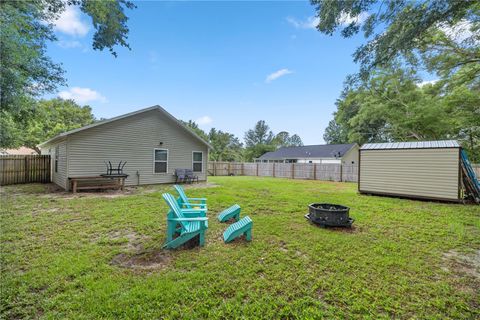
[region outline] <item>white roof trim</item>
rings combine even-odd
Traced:
[[[157,110],[181,127],[190,134],[211,149],[213,148],[212,146],[199,136],[192,130],[181,123],[181,122],[159,105],[139,110],[133,112],[122,115],[105,120],[101,121],[79,128],[62,133],[38,145],[39,148],[76,133],[82,131],[119,120],[140,114],[148,111]]]

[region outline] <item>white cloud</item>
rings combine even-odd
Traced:
[[[202,126],[211,125],[209,124],[213,123],[213,119],[211,117],[207,116],[203,116],[199,118],[194,121],[199,125]]]
[[[86,22],[81,20],[80,15],[80,11],[75,6],[67,5],[65,10],[60,16],[54,23],[54,29],[57,31],[74,36],[84,37],[89,31],[89,27]]]
[[[266,83],[270,83],[270,82],[275,80],[283,76],[293,73],[293,72],[286,68],[285,68],[278,70],[268,75],[265,80]]]
[[[468,38],[472,37],[474,34],[471,29],[472,25],[471,21],[470,21],[463,19],[462,20],[453,26],[452,26],[445,24],[440,25],[440,30],[441,30],[451,39],[457,42],[461,42]]]
[[[310,16],[304,20],[300,20],[293,17],[286,17],[287,22],[293,26],[298,29],[316,29],[316,27],[319,23],[319,18],[314,16]],[[357,16],[352,16],[348,14],[344,13],[341,14],[339,21],[340,24],[345,27],[346,26],[353,22],[362,23],[368,18],[369,14],[366,12],[362,12]]]
[[[89,88],[73,87],[66,91],[62,91],[59,93],[59,97],[65,99],[71,99],[75,101],[80,104],[84,104],[92,101],[107,102],[106,98],[96,91]]]
[[[304,20],[299,20],[293,17],[288,17],[286,18],[287,22],[291,24],[293,26],[298,29],[315,29],[319,22],[319,18],[311,16]]]
[[[353,22],[359,23],[360,24],[364,22],[369,16],[370,15],[366,12],[361,12],[360,14],[356,16],[352,16],[349,14],[343,12],[340,17],[340,19],[339,21],[342,26],[347,26]]]
[[[440,80],[437,79],[433,80],[423,81],[417,84],[418,87],[422,87],[426,85],[433,85],[439,81]]]

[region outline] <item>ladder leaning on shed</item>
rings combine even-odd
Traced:
[[[472,197],[475,202],[480,203],[480,183],[470,162],[465,151],[461,149],[461,164],[463,175],[463,182],[467,192]]]

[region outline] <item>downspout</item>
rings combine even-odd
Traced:
[[[137,169],[136,173],[137,177],[137,186],[141,185],[140,184],[140,173]]]

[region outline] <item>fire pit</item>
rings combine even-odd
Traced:
[[[355,220],[349,217],[349,208],[345,206],[333,204],[323,203],[314,203],[309,205],[309,213],[304,217],[314,223],[324,227],[328,226],[333,227],[350,227]]]

